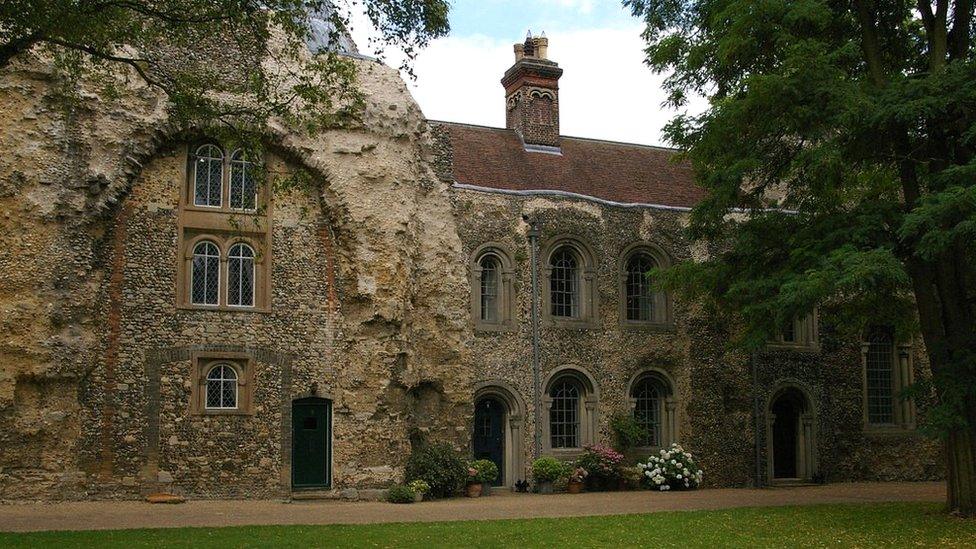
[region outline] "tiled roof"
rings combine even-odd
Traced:
[[[431,122],[447,131],[453,150],[453,175],[455,182],[466,185],[516,191],[558,191],[574,193],[625,204],[651,204],[674,207],[692,207],[704,196],[704,191],[694,184],[691,167],[687,163],[673,161],[674,150],[664,148],[561,136],[560,153],[527,151],[518,135],[512,130],[445,122]]]

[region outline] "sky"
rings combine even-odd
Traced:
[[[667,145],[661,136],[661,129],[676,113],[661,106],[665,98],[662,88],[663,75],[655,75],[643,62],[642,25],[616,0],[451,0],[451,35],[434,41],[418,55],[414,63],[415,80],[406,79],[411,92],[429,119],[504,127],[504,93],[499,80],[514,61],[513,44],[524,41],[528,30],[537,35],[544,32],[549,39],[549,59],[557,62],[564,72],[559,84],[561,134],[653,145]],[[366,25],[354,23],[353,36],[363,53],[368,53]],[[386,52],[387,63],[397,67],[400,58],[394,53]]]

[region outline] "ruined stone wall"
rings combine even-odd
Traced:
[[[179,310],[174,299],[177,248],[176,195],[184,184],[185,143],[168,128],[164,98],[131,78],[118,98],[99,96],[99,88],[82,83],[73,106],[57,100],[59,83],[46,60],[28,55],[0,73],[0,314],[0,448],[0,499],[130,497],[161,486],[195,496],[266,496],[286,491],[288,403],[312,390],[334,399],[334,487],[383,485],[401,474],[413,434],[420,432],[461,445],[467,440],[470,376],[466,369],[466,283],[446,185],[431,173],[425,121],[395,70],[370,61],[355,61],[367,105],[360,127],[308,136],[274,123],[266,130],[273,161],[315,174],[310,189],[275,195],[272,213],[272,311],[267,314]],[[245,352],[255,364],[254,416],[202,417],[189,414],[187,373],[194,352]]]
[[[528,407],[522,432],[525,464],[531,463],[533,417],[530,248],[524,216],[541,220],[540,278],[544,276],[545,242],[558,235],[574,235],[591,249],[597,260],[596,277],[600,312],[594,325],[582,329],[548,326],[543,320],[541,332],[541,368],[543,381],[557,368],[568,366],[585,370],[595,378],[598,393],[599,441],[612,444],[611,417],[630,411],[628,382],[639,372],[652,367],[666,372],[674,383],[680,441],[699,458],[709,486],[750,486],[756,477],[754,394],[759,398],[760,479],[766,480],[766,422],[771,392],[782,382],[795,382],[811,391],[815,411],[818,470],[831,481],[871,479],[934,479],[942,476],[937,442],[915,432],[880,435],[864,434],[862,415],[862,374],[859,342],[834,334],[828,309],[820,315],[822,339],[819,350],[769,350],[752,355],[729,348],[731,327],[721,317],[694,303],[673,303],[674,326],[637,328],[621,325],[621,256],[627,248],[638,243],[649,243],[666,252],[674,262],[700,257],[708,251],[688,243],[683,232],[688,213],[656,209],[619,207],[576,198],[455,189],[460,236],[469,259],[485,243],[499,243],[514,256],[515,326],[511,331],[476,331],[472,343],[473,370],[481,383],[501,382],[516,389]],[[920,348],[914,349],[916,376],[925,376],[926,369]],[[450,148],[442,142],[443,154],[449,158]],[[757,375],[753,389],[753,359]],[[924,415],[925,403],[921,401],[919,414]],[[449,180],[449,172],[441,170],[441,176]],[[541,421],[549,421],[544,410]]]

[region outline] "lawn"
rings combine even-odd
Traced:
[[[362,525],[282,526],[158,529],[75,532],[47,532],[24,534],[0,533],[0,547],[168,547],[426,547],[576,546],[605,547],[635,546],[714,547],[924,547],[935,546],[976,547],[976,521],[946,517],[937,504],[901,503],[897,504],[861,504],[739,509],[599,517]]]

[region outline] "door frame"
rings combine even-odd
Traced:
[[[294,491],[331,489],[333,484],[334,458],[333,444],[334,438],[334,409],[332,399],[324,397],[312,396],[292,399],[290,406],[290,427],[289,431],[290,445],[289,453],[290,489]],[[327,429],[328,437],[326,447],[326,457],[327,468],[326,483],[322,485],[296,485],[295,480],[296,469],[295,461],[294,418],[294,412],[296,405],[306,405],[308,404],[322,404],[326,406],[328,411],[328,424]]]
[[[766,426],[767,480],[769,484],[800,481],[805,482],[811,482],[817,470],[818,453],[816,421],[817,415],[814,400],[805,385],[795,381],[780,381],[771,392],[766,404]],[[793,479],[783,479],[775,477],[775,451],[773,426],[775,421],[775,416],[772,412],[772,408],[776,401],[790,390],[796,391],[801,397],[798,413],[796,440],[796,467],[797,477]]]
[[[504,482],[502,486],[513,487],[518,480],[527,480],[528,474],[525,465],[525,457],[523,451],[523,436],[522,431],[525,414],[525,406],[518,392],[508,383],[502,380],[481,381],[475,385],[471,409],[472,413],[469,427],[470,441],[470,448],[473,453],[474,415],[474,410],[477,403],[484,398],[491,397],[500,402],[505,408],[503,415],[503,425],[504,433],[503,440]]]

